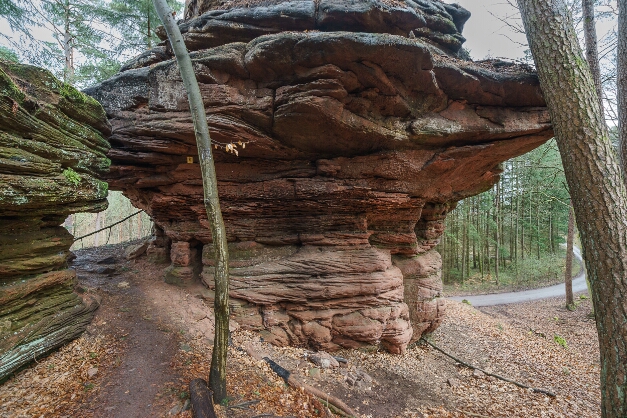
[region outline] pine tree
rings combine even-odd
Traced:
[[[160,41],[154,31],[161,22],[153,6],[152,0],[138,0],[134,1],[114,0],[110,2],[109,7],[111,12],[108,18],[108,23],[121,34],[123,41],[118,44],[118,52],[124,55],[135,55],[152,48]],[[183,8],[183,3],[176,0],[167,0],[168,5],[172,10],[178,14]]]

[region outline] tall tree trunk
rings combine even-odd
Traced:
[[[152,44],[153,25],[152,18],[152,14],[151,10],[148,10],[146,18],[147,18],[147,50],[148,50],[152,49],[153,45]]]
[[[496,223],[495,228],[495,278],[497,286],[499,285],[499,248],[500,244],[499,229],[499,218],[500,200],[499,195],[500,197],[500,182],[496,182],[496,195],[495,202],[496,200],[495,214],[494,218]]]
[[[209,381],[209,385],[214,394],[214,402],[219,403],[227,398],[226,385],[226,373],[229,330],[229,313],[228,294],[229,290],[228,251],[226,233],[219,203],[217,181],[211,147],[211,141],[203,101],[190,58],[172,11],[168,6],[165,0],[153,0],[155,8],[164,25],[174,52],[187,93],[194,125],[203,181],[204,197],[204,203],[211,228],[214,251],[216,255],[215,278],[215,299],[214,303],[215,319],[215,334]]]
[[[74,78],[73,45],[73,38],[71,34],[70,25],[70,7],[69,0],[64,1],[64,29],[63,50],[65,62],[63,76],[64,80],[63,81],[70,84],[73,84]]]
[[[97,231],[101,229],[102,225],[102,216],[103,212],[100,212],[96,214],[95,221],[95,231]],[[101,233],[98,233],[94,235],[94,242],[93,246],[97,248],[100,244],[100,237]]]
[[[594,6],[595,0],[582,0],[583,26],[586,51],[586,58],[589,64],[598,98],[601,111],[603,114],[603,94],[599,61],[598,52],[598,46],[596,30],[595,13]]]
[[[618,22],[617,47],[617,96],[619,140],[620,148],[620,154],[622,162],[623,175],[627,182],[627,0],[618,0],[618,7],[619,11]]]
[[[490,248],[490,228],[489,224],[490,214],[490,210],[488,209],[486,213],[485,222],[485,250],[487,271],[487,275],[491,275],[491,271]]]
[[[574,230],[574,215],[572,205],[572,201],[569,211],[567,239],[566,257],[565,280],[566,306],[570,307],[574,305],[574,299],[572,285],[572,270],[573,252]]]
[[[571,16],[563,0],[518,0],[527,36],[550,113],[564,167],[582,243],[587,270],[590,280],[599,338],[601,367],[602,417],[627,417],[627,300],[623,297],[627,292],[627,193],[599,104],[593,79],[578,42]]]
[[[475,218],[472,222],[471,224],[473,225],[473,229],[475,229],[475,233],[473,233],[472,244],[472,253],[473,265],[473,269],[477,270],[477,265],[476,242],[477,235],[476,231],[478,230],[475,225],[477,217],[478,210],[477,209],[477,195],[472,198],[473,205],[472,206],[473,209],[472,214]]]
[[[539,209],[540,205],[539,204],[538,199],[536,199],[536,239],[537,259],[539,260],[541,259],[540,246],[540,224]]]

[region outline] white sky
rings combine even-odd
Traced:
[[[510,18],[514,24],[520,22],[520,16],[517,10],[508,4],[506,0],[446,0],[447,3],[457,3],[471,12],[471,16],[464,28],[463,35],[467,40],[464,46],[470,51],[472,59],[482,59],[488,57],[518,59],[523,58],[526,47],[526,38],[524,34],[515,32],[498,18]]]
[[[519,59],[524,58],[527,41],[524,34],[513,29],[500,19],[504,19],[515,26],[522,27],[519,11],[506,0],[445,0],[446,3],[457,3],[472,13],[464,28],[463,35],[467,40],[464,45],[470,52],[472,58],[476,60],[488,57],[499,58]],[[615,26],[615,20],[597,20],[597,34],[601,48],[604,36]],[[608,10],[606,6],[599,10]],[[515,0],[510,1],[515,4]]]

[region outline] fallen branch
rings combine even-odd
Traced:
[[[554,393],[544,389],[531,387],[526,385],[493,373],[488,372],[482,369],[472,365],[457,358],[440,348],[431,342],[424,338],[419,339],[425,342],[432,347],[438,351],[459,363],[468,368],[479,371],[487,375],[515,385],[521,388],[526,389],[530,389],[535,393],[539,393],[544,394],[550,397],[557,397]]]
[[[250,406],[254,405],[261,402],[258,400],[250,400],[252,401],[247,401],[234,405],[230,405],[229,404],[228,409],[239,409],[246,410],[250,409]]]
[[[257,360],[264,360],[276,374],[280,377],[289,385],[295,388],[300,389],[309,394],[318,398],[331,405],[350,417],[355,417],[358,415],[352,409],[341,400],[305,383],[296,377],[292,373],[269,358],[261,355],[253,349],[251,345],[246,345],[245,350],[250,356]]]
[[[126,217],[125,218],[110,225],[93,232],[90,233],[74,239],[76,240],[74,241],[78,241],[82,239],[96,234],[103,231],[111,228],[143,212],[145,211],[141,210],[140,210]]]

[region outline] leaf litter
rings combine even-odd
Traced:
[[[571,313],[560,299],[547,300],[479,309],[460,303],[448,301],[445,322],[428,338],[439,347],[459,358],[491,373],[495,373],[534,387],[547,389],[557,394],[557,398],[550,398],[462,367],[426,345],[415,345],[399,356],[370,350],[344,350],[332,354],[347,359],[338,368],[321,369],[306,360],[310,350],[292,347],[276,347],[263,342],[258,333],[239,329],[233,332],[228,362],[228,403],[216,406],[219,417],[333,417],[322,401],[286,385],[263,361],[256,361],[239,348],[249,344],[297,375],[304,382],[341,399],[358,412],[361,418],[414,417],[594,417],[600,416],[599,352],[595,324],[589,315],[590,299],[579,299],[579,307]],[[99,402],[107,398],[111,378],[124,379],[124,375],[115,375],[115,369],[127,356],[129,343],[118,329],[108,327],[109,318],[100,315],[83,336],[20,372],[0,386],[0,418],[29,417],[73,417],[91,407],[95,417],[107,417],[109,409]],[[212,347],[213,315],[210,305],[202,300],[202,287],[178,288],[153,280],[161,269],[141,259],[133,262],[121,261],[115,277],[104,280],[96,286],[93,282],[81,283],[95,293],[128,292],[132,290],[116,285],[125,281],[141,291],[135,295],[167,317],[157,321],[154,314],[122,305],[100,310],[111,315],[129,315],[127,320],[155,322],[157,329],[179,342],[167,366],[173,377],[159,387],[153,403],[163,411],[153,416],[190,417],[188,385],[192,378],[208,378]],[[99,250],[98,257],[121,252],[118,246]],[[356,384],[356,376],[368,376],[367,384]],[[152,341],[132,341],[140,347]],[[557,343],[556,335],[565,341],[564,345]],[[123,299],[103,298],[111,303]]]

